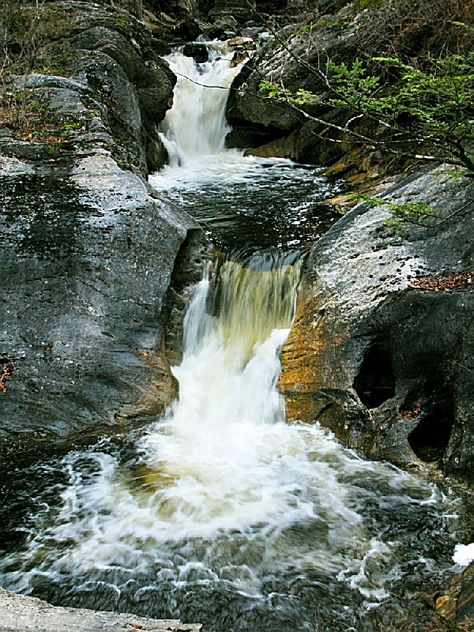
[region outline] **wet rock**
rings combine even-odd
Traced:
[[[199,22],[195,19],[185,19],[178,24],[175,28],[173,32],[175,37],[181,39],[185,42],[190,40],[193,41],[197,39],[201,33],[201,26]]]
[[[184,319],[189,305],[193,296],[194,285],[202,279],[204,265],[206,261],[210,261],[212,257],[210,244],[204,240],[201,231],[189,231],[186,239],[183,243],[177,256],[170,283],[163,314],[163,319],[165,323],[164,342],[164,351],[167,359],[172,366],[179,365],[182,359],[184,332]]]
[[[183,49],[183,54],[189,57],[194,58],[197,63],[204,63],[208,61],[208,51],[206,45],[193,42],[185,45]]]
[[[214,0],[213,4],[208,13],[208,19],[215,20],[214,25],[217,28],[227,28],[230,30],[236,30],[233,26],[227,26],[231,23],[237,25],[239,21],[243,21],[248,20],[255,10],[256,7],[255,0],[251,0],[247,2],[243,3],[238,0]],[[223,23],[227,20],[227,24]]]
[[[245,50],[252,49],[255,45],[254,40],[249,37],[239,36],[237,37],[231,38],[228,42],[229,47],[233,49],[247,49]]]
[[[52,13],[69,26],[55,39],[45,45],[48,57],[61,60],[63,77],[53,76],[49,73],[39,73],[24,79],[29,90],[42,90],[43,99],[50,99],[49,108],[58,112],[78,115],[87,111],[98,110],[98,117],[114,142],[112,143],[114,155],[123,166],[130,167],[143,175],[163,165],[158,162],[147,163],[147,154],[154,156],[152,151],[147,151],[147,145],[159,144],[156,127],[172,103],[173,88],[176,79],[165,62],[160,58],[152,32],[130,14],[112,7],[81,3],[58,2],[53,4],[46,3],[42,10]]]
[[[149,0],[148,5],[158,13],[164,11],[168,14],[181,19],[191,19],[196,17],[199,12],[199,4],[198,0],[168,0],[164,3],[160,0]]]
[[[202,629],[200,624],[184,624],[177,620],[165,620],[149,619],[130,614],[119,614],[111,612],[101,612],[84,609],[66,608],[51,605],[39,599],[8,592],[0,588],[0,610],[2,615],[0,621],[0,632],[57,632],[62,629],[72,632],[123,632],[134,630],[165,632],[179,631],[184,632],[197,632]]]
[[[434,595],[434,604],[436,613],[432,625],[428,628],[427,632],[445,632],[448,630],[459,630],[462,632],[469,632],[472,628],[474,620],[474,564],[470,564],[465,570],[457,574],[450,584],[446,587],[445,591]]]
[[[157,414],[177,395],[177,385],[166,358],[164,321],[171,278],[183,245],[193,233],[196,243],[204,235],[190,217],[160,202],[143,178],[149,168],[156,169],[167,159],[156,126],[169,104],[174,81],[166,64],[159,61],[150,44],[151,36],[135,18],[112,7],[81,3],[58,2],[51,6],[51,11],[67,11],[72,28],[71,36],[53,44],[70,53],[68,76],[38,73],[16,78],[13,88],[21,97],[25,113],[18,124],[0,134],[0,180],[1,290],[0,375],[8,369],[8,380],[1,392],[0,450],[7,465],[20,449],[36,457],[43,451],[60,451],[95,440],[100,434],[121,432],[127,425]]]
[[[97,24],[97,16],[94,21],[90,26],[85,22],[85,29],[71,39],[67,46],[77,54],[71,66],[72,71],[80,76],[85,76],[92,89],[101,93],[101,100],[106,102],[115,134],[124,141],[120,144],[130,148],[134,145],[134,161],[142,172],[153,171],[163,166],[167,157],[162,148],[155,150],[161,144],[156,127],[172,104],[173,89],[176,79],[165,62],[155,52],[145,31],[140,31],[139,23],[131,23],[127,28],[133,31],[138,29],[142,37],[140,45],[135,38],[127,37],[113,28],[126,23],[122,18],[111,24],[109,19],[104,18],[104,24]]]
[[[357,55],[358,33],[364,29],[363,19],[348,13],[347,3],[315,3],[309,24],[287,25],[281,29],[273,32],[263,42],[246,68],[234,81],[227,108],[227,117],[234,130],[228,137],[229,146],[250,149],[249,154],[266,157],[286,157],[302,163],[323,164],[338,158],[354,147],[353,138],[328,127],[326,122],[343,126],[349,115],[343,109],[331,108],[324,105],[307,104],[294,107],[283,99],[268,98],[261,88],[262,81],[271,82],[293,94],[302,89],[320,96],[322,102],[327,101],[328,91],[319,68],[324,66],[327,59],[338,62],[351,60]],[[376,125],[368,121],[359,122],[355,126],[354,131],[377,135]],[[321,14],[317,11],[328,12],[332,10],[332,15]],[[317,117],[318,121],[310,119],[306,115]]]
[[[416,277],[438,278],[473,270],[472,233],[472,215],[474,211],[474,189],[469,180],[451,178],[449,170],[433,169],[414,175],[388,190],[382,197],[395,204],[422,201],[432,204],[439,216],[429,221],[430,227],[410,225],[396,229],[385,224],[390,212],[383,204],[370,207],[361,203],[334,225],[314,247],[303,274],[295,321],[282,357],[281,391],[285,394],[288,419],[318,420],[333,431],[342,441],[374,458],[386,459],[405,467],[425,463],[438,464],[445,472],[473,481],[474,432],[471,421],[474,410],[470,393],[474,391],[472,356],[474,345],[472,288],[467,279],[465,284],[437,291],[424,290],[411,281]]]
[[[169,371],[160,342],[163,332],[162,314],[176,257],[189,231],[200,232],[189,217],[171,209],[151,196],[144,181],[132,173],[123,171],[104,152],[75,161],[73,167],[64,171],[37,166],[33,173],[1,176],[2,213],[0,222],[3,247],[1,253],[2,285],[0,357],[14,368],[7,393],[1,398],[2,414],[0,439],[10,450],[15,442],[68,442],[118,430],[121,420],[146,414],[157,414],[176,395],[176,385]]]
[[[258,59],[252,61],[242,71],[234,82],[231,91],[227,108],[227,117],[233,129],[226,139],[229,147],[239,146],[239,139],[243,132],[249,140],[247,146],[254,147],[280,138],[297,128],[302,123],[302,116],[282,102],[266,99],[259,89],[261,77],[256,78],[254,68],[260,68]]]

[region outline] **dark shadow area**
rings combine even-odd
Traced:
[[[393,370],[391,354],[380,342],[375,342],[370,346],[366,352],[358,374],[354,381],[354,387],[362,403],[369,409],[378,407],[384,402],[394,396],[395,392],[395,378]]]
[[[449,441],[454,421],[454,415],[451,402],[445,401],[435,405],[430,411],[423,415],[418,425],[408,437],[410,445],[417,457],[426,462],[432,462],[440,460],[443,456]]]

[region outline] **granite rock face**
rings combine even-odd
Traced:
[[[133,416],[159,413],[176,393],[176,385],[161,349],[164,320],[162,316],[176,259],[185,241],[200,235],[200,230],[189,217],[169,208],[152,197],[144,181],[132,173],[122,171],[109,155],[98,154],[75,161],[67,171],[36,168],[23,173],[0,175],[2,204],[0,225],[3,247],[0,254],[2,270],[1,362],[11,371],[7,392],[1,394],[2,421],[0,437],[12,450],[15,437],[37,441],[65,440],[117,429],[123,421]]]
[[[289,24],[279,30],[274,31],[266,38],[245,70],[235,79],[227,110],[228,120],[234,128],[227,140],[230,146],[245,147],[252,155],[286,157],[299,162],[320,164],[338,157],[350,148],[351,140],[340,135],[334,137],[345,144],[324,141],[327,136],[334,136],[333,130],[329,130],[326,125],[308,118],[303,111],[275,98],[267,98],[260,88],[262,81],[272,82],[293,93],[302,88],[321,96],[322,100],[327,96],[327,87],[316,69],[329,58],[335,61],[349,59],[355,55],[360,18],[354,19],[348,11],[348,7],[332,6],[330,15],[316,19],[318,15],[323,16],[326,6],[324,2],[317,2],[313,8],[313,15],[316,20],[314,29],[303,28],[301,24]],[[338,110],[333,111],[326,106],[305,105],[304,110],[310,115],[341,125],[345,122],[345,112]]]
[[[33,105],[38,132],[48,124],[61,122],[68,125],[69,143],[75,148],[80,147],[88,151],[98,144],[109,150],[120,165],[144,176],[162,166],[166,161],[166,151],[156,152],[156,146],[162,144],[156,127],[171,105],[176,78],[160,55],[158,42],[144,24],[127,12],[112,6],[91,3],[62,1],[40,4],[38,21],[47,25],[46,42],[41,46],[32,74],[16,78],[15,89],[20,94],[26,115],[30,115]],[[51,120],[38,116],[45,108]]]
[[[62,450],[95,440],[100,434],[120,432],[130,423],[159,413],[176,395],[178,389],[165,352],[167,312],[175,312],[186,281],[180,278],[178,291],[174,279],[189,267],[188,284],[194,283],[204,264],[199,256],[206,238],[191,217],[161,202],[143,177],[157,163],[148,159],[152,140],[155,154],[160,152],[156,126],[168,107],[174,82],[171,72],[153,51],[153,38],[146,28],[128,13],[111,6],[79,2],[60,2],[41,5],[42,17],[55,27],[45,48],[60,54],[61,67],[16,77],[11,87],[19,110],[17,119],[0,133],[0,234],[1,238],[0,367],[0,447],[6,468],[19,449],[38,457],[42,451]],[[178,334],[173,344],[178,350],[180,342]]]
[[[317,420],[332,430],[347,445],[361,450],[370,457],[388,460],[403,466],[435,462],[446,472],[471,481],[474,477],[474,439],[473,410],[474,375],[472,361],[474,348],[473,241],[474,185],[466,178],[452,178],[449,170],[433,169],[410,177],[383,194],[380,205],[360,204],[339,221],[315,245],[306,264],[299,293],[296,319],[283,353],[280,387],[286,398],[288,419]],[[391,212],[382,200],[395,204],[423,201],[435,207],[437,217],[427,221],[429,228],[408,224],[402,228],[391,228],[385,223]]]

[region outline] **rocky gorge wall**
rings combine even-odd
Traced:
[[[4,438],[35,431],[35,437],[95,435],[104,427],[117,429],[124,420],[159,411],[177,392],[166,357],[179,358],[179,329],[186,302],[180,295],[185,285],[199,276],[204,242],[201,231],[192,219],[158,201],[142,178],[165,163],[166,153],[156,129],[171,103],[175,78],[160,55],[173,41],[184,42],[194,28],[207,34],[244,32],[255,38],[268,24],[259,23],[264,5],[238,16],[230,3],[168,3],[152,14],[153,4],[114,5],[65,1],[41,5],[46,32],[35,72],[13,77],[13,96],[21,116],[8,119],[1,136],[4,258],[4,341],[2,347],[2,385],[9,393],[1,400],[5,411]],[[458,240],[471,230],[472,186],[465,180],[434,173],[415,176],[386,193],[391,202],[414,198],[441,210],[439,225],[414,231],[408,236],[387,232],[385,207],[359,206],[336,225],[311,253],[303,278],[297,321],[283,356],[282,391],[286,394],[289,417],[325,422],[345,442],[375,457],[406,465],[418,462],[425,448],[418,446],[416,428],[434,424],[440,444],[427,460],[441,461],[445,470],[470,480],[471,410],[462,393],[469,391],[471,370],[465,356],[453,357],[454,340],[470,349],[471,327],[465,310],[470,300],[471,249]],[[312,64],[323,56],[345,60],[358,51],[361,33],[368,28],[366,11],[354,16],[352,3],[317,3],[314,7],[264,6],[292,16],[292,21],[266,38],[233,86],[227,114],[234,127],[228,142],[261,156],[284,156],[310,163],[333,162],[327,173],[340,175],[363,172],[366,186],[379,182],[385,168],[378,151],[356,148],[348,135],[335,144],[324,141],[325,128],[282,102],[264,98],[259,90],[260,79],[281,77],[288,89],[320,89],[302,61]],[[441,279],[459,274],[466,283],[433,292],[408,285],[420,275]],[[330,254],[339,285],[324,290],[319,269]],[[416,354],[407,334],[413,330],[417,339],[437,340],[439,345]],[[376,405],[362,394],[373,389],[385,390],[389,396]],[[370,365],[385,371],[382,384],[373,388]],[[378,253],[376,271],[366,267],[364,252]],[[168,318],[176,332],[164,336],[163,324]],[[396,333],[396,318],[409,321],[404,331]],[[441,365],[431,372],[426,368],[434,355]],[[407,346],[421,362],[417,373]],[[293,24],[296,13],[311,27]],[[309,114],[342,116],[309,108]],[[346,297],[358,293],[358,308]],[[433,328],[429,318],[441,322]],[[169,293],[170,278],[176,289]],[[395,442],[389,449],[387,436]]]
[[[1,220],[0,231],[2,240],[1,367],[2,378],[0,440],[4,467],[9,468],[22,452],[34,455],[92,441],[103,433],[114,433],[143,416],[160,412],[175,396],[178,388],[164,353],[166,312],[179,300],[179,289],[170,295],[170,285],[177,285],[175,268],[187,267],[189,284],[201,276],[200,252],[206,241],[201,230],[189,216],[159,201],[144,179],[149,169],[156,169],[167,158],[155,127],[170,106],[175,77],[154,50],[154,41],[149,31],[135,18],[119,8],[82,2],[60,2],[41,5],[41,19],[48,29],[35,72],[16,76],[2,103],[5,124],[0,137]]]
[[[474,478],[473,377],[471,352],[474,344],[472,214],[474,210],[474,184],[451,177],[452,170],[436,168],[418,173],[394,186],[381,196],[379,205],[359,204],[337,223],[315,245],[309,256],[302,278],[295,321],[283,353],[280,387],[286,398],[288,418],[309,421],[316,420],[333,431],[343,443],[360,450],[372,458],[384,459],[405,467],[437,462],[444,471],[472,482]],[[386,224],[390,216],[389,204],[402,204],[408,201],[424,200],[439,209],[439,216],[425,227],[410,225],[400,229]]]
[[[176,393],[176,384],[170,373],[167,357],[180,358],[180,325],[187,301],[180,296],[186,284],[199,277],[205,241],[193,220],[158,201],[143,179],[167,159],[156,128],[171,103],[175,78],[160,55],[173,41],[184,42],[194,28],[208,33],[246,34],[256,39],[262,28],[262,6],[238,16],[230,4],[170,3],[157,8],[151,3],[100,4],[65,1],[42,5],[46,34],[35,72],[14,77],[13,90],[21,116],[6,125],[1,134],[4,259],[4,340],[2,352],[5,421],[2,432],[8,438],[34,432],[37,438],[95,436],[105,427],[117,430],[125,420],[160,411]],[[311,253],[303,278],[296,323],[283,356],[281,388],[286,397],[289,418],[319,419],[349,445],[406,466],[419,462],[423,453],[431,463],[441,460],[445,470],[470,480],[471,409],[461,392],[469,392],[471,371],[465,356],[454,357],[454,340],[469,349],[473,339],[466,311],[471,296],[469,283],[435,292],[408,286],[419,275],[440,278],[472,272],[472,251],[458,237],[469,233],[473,190],[465,179],[445,175],[421,174],[387,192],[388,200],[427,200],[449,218],[430,228],[415,230],[407,237],[386,229],[387,208],[360,206],[337,224]],[[259,89],[260,79],[281,77],[288,89],[321,89],[300,60],[347,59],[358,51],[360,32],[368,28],[366,12],[354,16],[351,3],[318,3],[313,7],[265,6],[292,16],[287,25],[263,39],[253,58],[235,81],[227,113],[234,127],[228,142],[260,156],[284,156],[310,163],[333,162],[327,173],[345,175],[363,172],[364,187],[379,182],[385,169],[378,151],[356,148],[348,135],[336,145],[323,139],[328,130],[282,102],[264,98]],[[437,448],[418,447],[416,427],[426,428],[429,419],[439,431]],[[324,264],[327,242],[339,285],[324,290],[319,269]],[[439,345],[416,354],[407,334],[413,330],[417,339],[437,340]],[[376,388],[390,395],[376,406],[360,393]],[[372,364],[385,373],[381,385],[373,387],[374,378],[363,374]],[[366,267],[365,251],[377,253],[376,271]],[[406,345],[421,362],[418,377]],[[426,368],[434,355],[441,365],[431,372]],[[397,317],[410,323],[395,334]],[[349,294],[359,294],[357,309],[348,298]],[[390,177],[379,190],[398,180]],[[172,324],[165,335],[163,327],[167,320]],[[340,123],[338,110],[329,114]],[[430,253],[436,243],[436,263]],[[308,109],[318,116],[329,112]]]

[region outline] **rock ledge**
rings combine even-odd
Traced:
[[[66,608],[54,606],[36,598],[16,594],[0,589],[0,632],[59,632],[63,631],[74,632],[132,632],[133,630],[169,632],[175,631],[188,632],[198,632],[202,629],[200,624],[184,624],[177,620],[162,620],[142,618],[131,614],[119,614],[111,612],[100,612],[84,609]]]

